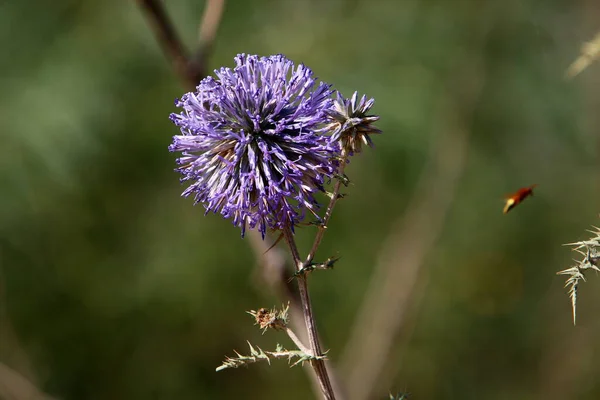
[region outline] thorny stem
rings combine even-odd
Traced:
[[[304,264],[305,265],[309,265],[313,260],[319,247],[332,214],[334,208],[338,200],[342,183],[341,179],[337,179],[336,183],[335,183],[333,192],[322,223],[318,226],[318,230],[315,239]],[[341,155],[341,163],[338,174],[343,176],[348,157],[348,152],[346,148],[343,148]]]
[[[297,279],[303,314],[308,334],[311,353],[311,355],[316,358],[310,361],[317,376],[321,390],[324,396],[328,400],[335,400],[335,396],[333,388],[323,360],[317,358],[323,356],[319,340],[316,324],[314,317],[308,289],[307,278],[304,274],[300,274]],[[290,249],[297,271],[301,271],[305,264],[301,260],[299,252],[292,232],[290,227],[286,226],[283,230],[284,237]]]
[[[304,346],[298,346],[299,349],[308,349],[304,343],[308,343],[308,337],[306,327],[304,323],[302,307],[299,294],[295,287],[295,279],[288,279],[293,277],[293,272],[288,271],[289,262],[282,254],[284,248],[274,248],[266,253],[266,251],[271,245],[263,239],[259,231],[255,230],[249,230],[249,237],[252,242],[252,246],[261,267],[261,274],[263,279],[285,299],[290,300],[290,316],[294,331]],[[338,400],[346,397],[335,370],[331,366],[326,364],[334,391]],[[318,395],[321,391],[319,380],[315,371],[312,367],[307,365],[306,368],[310,379],[313,392]]]

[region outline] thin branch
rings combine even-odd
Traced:
[[[311,350],[307,348],[293,331],[288,327],[286,327],[286,332],[290,338],[298,348],[300,350],[305,353],[310,354],[311,354]]]
[[[41,391],[27,379],[3,363],[0,363],[0,399],[25,400],[53,400],[53,398]]]
[[[447,215],[454,198],[457,186],[465,168],[469,141],[469,122],[483,82],[479,59],[472,59],[458,69],[461,75],[451,81],[470,82],[469,86],[460,88],[461,92],[447,97],[441,119],[446,125],[450,119],[450,127],[445,126],[438,140],[433,143],[431,156],[404,215],[395,222],[392,232],[385,242],[375,270],[342,357],[342,366],[348,386],[348,392],[353,400],[362,400],[374,398],[380,388],[388,387],[393,376],[388,366],[396,338],[407,325],[406,318],[410,304],[418,296],[417,287],[423,287],[418,282],[426,259],[441,233]]]
[[[206,71],[206,61],[220,22],[224,5],[224,0],[209,0],[206,5],[199,30],[199,46],[195,56],[192,60],[167,14],[160,0],[136,0],[149,22],[157,40],[162,48],[168,60],[170,60],[177,75],[188,89],[194,89],[199,81],[205,77]]]
[[[333,192],[322,223],[318,226],[318,230],[315,239],[304,264],[304,265],[308,265],[312,262],[321,243],[325,230],[326,230],[334,208],[339,198],[342,180],[338,178],[335,184]],[[346,148],[343,148],[341,156],[341,162],[340,169],[338,172],[339,175],[343,176],[346,165],[347,164],[348,152]]]
[[[306,275],[299,275],[297,278],[299,292],[301,300],[303,313],[309,339],[309,344],[311,349],[311,353],[315,358],[311,362],[318,378],[321,390],[327,400],[335,400],[335,394],[324,362],[321,358],[323,355],[320,345],[316,324],[314,317],[310,298],[308,290],[307,279]],[[290,249],[297,271],[301,271],[304,266],[301,260],[291,228],[286,226],[283,230],[284,237]]]
[[[256,230],[250,230],[246,233],[255,256],[259,270],[260,280],[267,283],[268,285],[282,301],[290,303],[291,322],[302,320],[302,314],[299,297],[290,278],[293,276],[290,272],[294,267],[288,265],[288,261],[281,247],[273,246],[271,238],[267,236],[263,239],[261,233]],[[305,338],[301,335],[303,342]],[[300,315],[300,319],[296,318]]]
[[[595,61],[600,57],[600,32],[589,42],[585,42],[581,47],[580,55],[567,69],[565,73],[565,78],[569,79],[573,78],[578,75],[588,67]]]
[[[177,75],[184,83],[187,88],[193,83],[198,81],[198,77],[193,73],[189,67],[188,59],[189,59],[187,52],[182,42],[165,11],[162,3],[158,0],[136,0],[138,4],[143,11],[154,33],[168,60],[170,60]]]
[[[211,52],[221,20],[225,4],[225,0],[207,0],[207,1],[198,31],[198,35],[199,45],[191,60],[191,64],[203,77],[206,73],[206,60],[209,56]]]
[[[261,289],[264,284],[262,282],[266,282],[273,292],[283,301],[289,301],[290,322],[300,342],[303,343],[308,343],[308,336],[304,322],[304,318],[300,299],[294,283],[295,279],[289,279],[293,276],[290,271],[286,257],[283,251],[280,247],[272,247],[269,237],[263,239],[260,232],[256,230],[250,230],[247,234],[256,258],[258,262],[257,266],[261,281]],[[336,372],[331,365],[330,361],[325,360],[325,364],[335,393],[338,400],[344,398],[342,387]],[[315,393],[321,393],[320,385],[314,369],[306,366]]]

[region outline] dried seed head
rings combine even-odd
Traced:
[[[332,110],[328,112],[331,121],[328,126],[333,133],[332,140],[340,142],[342,149],[346,150],[350,156],[361,152],[363,143],[372,147],[373,143],[370,135],[383,133],[383,132],[371,124],[379,120],[379,116],[371,115],[366,115],[374,103],[374,98],[368,99],[365,94],[358,101],[358,93],[354,92],[353,96],[349,100],[343,97],[337,91],[337,98],[334,102]]]
[[[256,323],[263,331],[263,333],[270,328],[277,330],[281,330],[287,328],[288,318],[288,313],[289,305],[280,310],[274,309],[276,308],[271,309],[261,308],[256,311],[252,310],[247,313],[251,315],[255,318]]]

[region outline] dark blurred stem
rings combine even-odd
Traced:
[[[136,0],[139,6],[143,11],[163,51],[172,64],[174,69],[187,88],[193,89],[206,74],[206,61],[209,51],[216,36],[216,32],[220,23],[224,4],[224,0],[208,0],[204,12],[199,30],[199,45],[193,60],[189,55],[166,12],[160,0]]]
[[[348,151],[344,148],[341,154],[341,164],[338,173],[340,176],[335,183],[332,195],[322,223],[319,227],[314,241],[304,265],[309,265],[313,260],[319,247],[332,214],[334,208],[339,198],[342,181],[348,157]]]
[[[308,334],[311,353],[313,357],[320,357],[323,355],[320,345],[316,323],[314,317],[308,289],[307,278],[304,274],[298,274],[297,279],[304,318]],[[317,376],[321,390],[325,398],[329,400],[335,399],[335,395],[331,383],[324,361],[321,359],[315,359],[310,361]],[[294,236],[289,226],[286,226],[283,230],[284,237],[290,249],[293,259],[297,271],[301,271],[305,264],[301,260],[295,241]]]
[[[187,86],[189,86],[189,82],[197,80],[191,76],[191,71],[188,65],[188,55],[180,39],[159,0],[137,0],[138,4],[143,11],[155,34],[156,38],[167,57],[171,62],[178,76],[183,79]]]

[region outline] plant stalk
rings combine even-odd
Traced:
[[[319,338],[308,289],[307,278],[304,274],[298,274],[297,279],[303,314],[308,334],[310,349],[313,357],[319,357],[323,355],[320,344]],[[335,400],[335,394],[323,359],[314,359],[310,361],[317,376],[320,387],[325,399],[330,400]],[[301,260],[299,252],[292,232],[290,227],[286,226],[283,230],[284,237],[290,249],[297,271],[301,271],[305,264]]]
[[[304,265],[309,265],[313,260],[319,247],[335,206],[338,200],[342,183],[341,179],[337,179],[334,188],[331,199],[328,206],[322,223],[319,227],[312,246],[310,250]],[[344,147],[341,154],[341,164],[337,175],[343,175],[348,158],[348,151]]]

